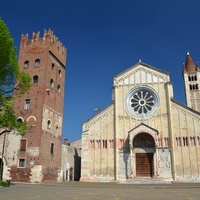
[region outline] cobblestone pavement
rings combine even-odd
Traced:
[[[40,184],[23,184],[19,183],[11,184],[9,188],[0,187],[0,199],[9,200],[130,200],[181,200],[200,200],[200,183],[183,183],[161,184],[148,184],[144,185],[140,184],[127,184],[105,183],[95,183],[73,182],[66,182],[62,183]]]

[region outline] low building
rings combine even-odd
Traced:
[[[81,159],[81,154],[80,141],[81,140],[77,141],[78,146],[77,144],[78,148],[76,147],[76,141],[72,143],[75,146],[71,146],[71,143],[69,144],[67,139],[64,139],[64,144],[62,144],[62,158],[61,162],[62,180],[65,181],[79,181],[80,177]]]

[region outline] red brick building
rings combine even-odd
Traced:
[[[30,74],[32,78],[32,86],[29,92],[14,101],[14,109],[19,120],[27,122],[28,126],[27,133],[23,138],[12,134],[7,134],[4,161],[4,177],[9,174],[10,174],[12,181],[35,182],[56,181],[60,180],[61,153],[62,131],[63,112],[64,100],[65,73],[66,67],[66,49],[50,29],[49,31],[44,31],[43,37],[40,38],[40,33],[33,33],[31,39],[28,38],[28,34],[22,35],[21,39],[18,63],[19,63],[21,70],[22,70]]]

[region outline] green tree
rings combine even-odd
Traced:
[[[14,41],[10,34],[9,30],[6,25],[2,19],[0,19],[0,135],[6,132],[16,131],[18,134],[23,135],[25,134],[27,128],[26,123],[18,121],[15,115],[13,108],[13,103],[14,97],[16,98],[24,94],[30,89],[31,85],[31,79],[30,75],[26,73],[21,71],[17,61],[17,50],[14,45]]]

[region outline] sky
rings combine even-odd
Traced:
[[[188,51],[195,62],[200,60],[200,1],[196,0],[106,0],[68,0],[46,1],[36,0],[32,1],[18,0],[1,1],[0,8],[0,16],[4,21],[8,27],[15,44],[19,50],[21,35],[28,33],[30,38],[33,32],[40,32],[41,37],[45,29],[51,29],[58,38],[67,49],[67,57],[64,106],[63,133],[63,138],[68,138],[69,143],[81,138],[82,123],[91,117],[96,114],[95,108],[101,110],[111,104],[113,77],[135,64],[140,60],[143,62],[170,73],[174,92],[174,98],[185,105],[185,100],[182,73],[182,68]]]

